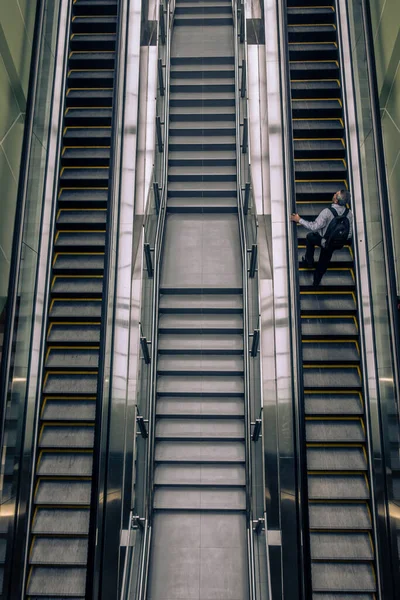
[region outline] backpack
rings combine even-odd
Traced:
[[[337,212],[334,208],[330,207],[329,209],[332,213],[334,217],[331,221],[323,237],[325,241],[325,248],[340,249],[344,246],[348,238],[350,230],[350,223],[348,217],[349,210],[347,207],[343,214],[339,216]]]

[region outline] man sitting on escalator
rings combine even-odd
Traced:
[[[333,195],[331,207],[323,209],[314,221],[308,221],[302,218],[297,214],[292,214],[290,220],[295,222],[303,226],[310,231],[307,235],[306,240],[306,252],[301,262],[301,267],[313,268],[314,264],[314,253],[316,245],[321,248],[319,260],[314,273],[313,285],[318,286],[329,265],[334,251],[343,247],[346,242],[352,238],[352,224],[353,218],[351,210],[347,206],[350,200],[350,193],[346,190],[340,190]]]

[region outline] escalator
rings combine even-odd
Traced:
[[[360,353],[358,303],[355,284],[355,267],[352,249],[349,245],[335,252],[329,269],[318,288],[312,288],[313,270],[300,268],[300,298],[308,492],[308,514],[311,553],[312,591],[314,600],[373,600],[377,591],[368,439],[363,391],[363,377]],[[292,104],[292,116],[297,212],[306,219],[313,220],[323,208],[330,206],[332,195],[340,189],[348,187],[348,178],[342,94],[336,17],[335,0],[287,0],[287,16]],[[304,255],[306,230],[298,226],[298,260]]]
[[[106,221],[109,178],[109,168],[118,0],[74,0],[72,7],[61,158],[50,286],[44,366],[34,479],[26,591],[26,597],[52,599],[70,597],[76,599],[85,597],[89,525],[93,469],[97,466],[93,455],[97,402],[97,390],[102,312],[102,293],[105,257]]]
[[[154,448],[154,490],[147,598],[224,598],[234,600],[249,598],[246,499],[246,447],[244,409],[243,304],[242,261],[237,204],[234,30],[230,0],[200,1],[177,0],[172,35],[170,82],[167,208],[161,262],[157,345],[156,418]]]

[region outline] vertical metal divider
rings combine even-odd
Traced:
[[[248,553],[249,589],[251,600],[255,600],[256,596],[254,549],[252,505],[251,496],[252,491],[251,448],[251,423],[250,384],[249,377],[250,373],[249,356],[250,352],[249,343],[248,277],[248,272],[247,241],[242,191],[242,160],[241,137],[240,133],[241,125],[240,105],[241,101],[239,67],[239,46],[242,41],[246,45],[246,24],[243,5],[241,14],[238,14],[237,0],[233,0],[232,4],[234,28],[235,74],[236,158],[237,194],[238,218],[242,257],[243,303],[243,329],[244,365],[245,413],[245,427],[246,487],[247,546]],[[249,144],[247,140],[247,152],[249,152]],[[244,31],[239,30],[237,23]],[[245,100],[247,104],[247,94],[245,94]],[[248,118],[246,113],[244,119]]]
[[[97,402],[95,422],[95,435],[93,453],[94,460],[92,478],[88,547],[88,557],[86,583],[86,595],[88,599],[101,597],[102,560],[104,519],[105,489],[109,435],[110,413],[112,407],[111,398],[112,364],[111,360],[114,334],[113,327],[115,307],[114,303],[116,276],[116,259],[118,244],[118,217],[120,206],[121,158],[121,141],[124,99],[126,56],[127,19],[129,0],[119,0],[113,99],[113,110],[111,130],[110,167],[110,181],[108,191],[104,278],[104,284],[102,298],[100,344],[97,390]]]
[[[309,530],[308,496],[307,461],[305,445],[306,435],[302,357],[301,322],[297,242],[294,226],[290,227],[287,219],[288,245],[287,251],[289,270],[289,295],[291,303],[291,309],[289,317],[291,328],[290,342],[292,358],[293,385],[292,390],[293,396],[292,400],[293,412],[295,417],[293,434],[295,443],[297,468],[296,469],[296,509],[298,517],[298,530],[297,534],[300,546],[299,561],[298,569],[301,587],[299,591],[304,599],[312,598],[311,552]],[[283,133],[283,146],[285,201],[288,219],[290,213],[296,211],[294,163],[289,56],[288,47],[288,36],[286,12],[286,0],[277,0],[278,24],[278,36],[280,52],[280,81],[283,100],[281,110]]]
[[[394,593],[387,572],[387,563],[383,564],[382,559],[386,554],[392,555],[388,547],[390,536],[389,508],[387,494],[385,458],[383,447],[384,434],[379,397],[378,374],[371,295],[371,282],[369,272],[368,250],[363,188],[364,184],[360,164],[360,145],[352,63],[349,57],[351,52],[348,10],[346,2],[336,0],[338,18],[337,22],[340,59],[341,78],[346,92],[343,96],[343,110],[345,123],[347,154],[349,169],[349,180],[353,194],[354,229],[353,240],[360,238],[363,244],[353,243],[354,260],[357,267],[355,278],[359,309],[358,313],[360,324],[359,332],[363,375],[362,381],[364,396],[365,421],[367,430],[369,474],[371,487],[372,519],[374,526],[375,566],[378,591],[378,597],[392,598]],[[384,515],[385,530],[379,527],[380,515]],[[380,175],[377,167],[379,185]],[[357,205],[354,198],[359,198]],[[379,186],[381,195],[383,189]]]
[[[160,272],[165,220],[166,216],[167,196],[168,145],[169,117],[170,60],[171,36],[175,5],[174,0],[166,0],[167,6],[164,15],[158,14],[158,43],[161,44],[161,30],[160,19],[166,17],[165,48],[164,58],[165,62],[165,83],[163,112],[164,130],[162,169],[162,187],[153,255],[154,259],[153,289],[152,304],[151,346],[150,385],[148,401],[148,424],[149,432],[147,454],[146,479],[146,498],[143,547],[137,593],[137,600],[145,600],[147,590],[151,540],[152,534],[152,512],[154,489],[154,449],[155,427],[155,414],[157,375],[157,359],[158,347],[157,343]]]

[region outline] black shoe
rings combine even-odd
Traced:
[[[318,287],[320,285],[321,281],[322,278],[318,278],[314,276],[313,283],[313,287]]]
[[[300,267],[303,268],[308,268],[310,269],[314,267],[314,265],[312,262],[311,264],[307,262],[304,256],[303,256],[300,262]]]

